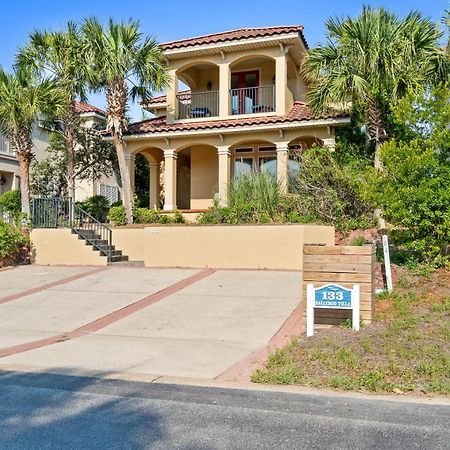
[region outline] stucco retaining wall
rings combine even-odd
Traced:
[[[79,239],[77,235],[72,233],[70,229],[60,228],[62,229],[35,229],[30,232],[30,237],[32,253],[32,262],[36,264],[45,265],[93,265],[102,266],[107,265],[107,258],[100,255],[99,251],[94,251],[91,246],[86,245],[84,240]]]
[[[303,258],[303,244],[317,244],[334,245],[334,228],[329,226],[307,225],[242,225],[238,226],[172,226],[168,227],[156,226],[144,228],[144,264],[148,267],[207,267],[222,268],[302,270]]]

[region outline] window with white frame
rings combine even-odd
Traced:
[[[234,178],[238,177],[243,174],[254,172],[260,172],[264,171],[269,173],[275,177],[277,169],[276,162],[276,147],[267,145],[258,145],[250,146],[239,147],[232,149],[233,164],[232,166]]]
[[[101,184],[100,185],[100,195],[104,196],[108,201],[110,205],[118,201],[119,199],[119,191],[118,187]]]

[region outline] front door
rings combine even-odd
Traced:
[[[231,75],[231,85],[232,93],[231,98],[232,114],[249,114],[253,112],[253,107],[257,105],[258,95],[257,88],[259,85],[259,70],[248,70],[250,71],[234,72]]]

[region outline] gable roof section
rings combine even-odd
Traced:
[[[256,28],[244,28],[218,33],[201,36],[173,41],[160,44],[160,47],[163,51],[168,50],[182,49],[183,48],[203,45],[214,44],[245,39],[271,37],[296,32],[299,34],[306,48],[309,48],[303,33],[304,27],[300,25],[293,25],[291,26],[280,26]]]
[[[96,113],[106,117],[107,115],[106,111],[105,111],[90,104],[85,102],[79,101],[77,101],[75,105],[75,111],[78,113]]]
[[[348,114],[343,112],[333,112],[319,116],[314,116],[307,105],[302,102],[295,102],[288,114],[284,116],[258,116],[252,117],[221,120],[216,120],[193,122],[181,122],[170,124],[166,123],[166,117],[164,116],[130,124],[126,133],[127,135],[138,134],[186,131],[228,128],[232,128],[253,125],[267,125],[300,122],[311,120],[315,120],[348,117]]]

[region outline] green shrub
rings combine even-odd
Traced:
[[[154,223],[158,223],[161,216],[159,212],[156,210],[145,208],[135,208],[133,212],[134,212],[135,223],[146,224]]]
[[[108,200],[104,196],[100,195],[95,195],[88,198],[81,202],[77,202],[77,205],[91,215],[96,219],[101,222],[105,222],[108,215],[108,211],[110,207]]]
[[[158,222],[161,224],[167,224],[171,222],[170,217],[166,214],[162,214],[164,215],[161,215]]]
[[[127,224],[126,215],[124,206],[116,206],[110,208],[108,214],[107,219],[108,217],[109,222],[116,226],[123,226]]]
[[[28,245],[28,238],[24,234],[20,228],[14,225],[7,224],[0,219],[0,258],[9,258],[13,257],[20,252],[21,248],[25,245]]]
[[[360,154],[353,155],[349,154],[345,155],[330,152],[327,148],[314,147],[295,155],[301,169],[297,172],[297,176],[290,179],[290,192],[297,195],[291,195],[288,207],[289,213],[295,212],[294,217],[321,223],[334,225],[337,230],[344,232],[359,228],[369,228],[375,226],[372,205],[361,195],[363,174],[363,169],[369,162]]]
[[[450,93],[448,87],[443,86],[422,96],[410,96],[404,99],[394,111],[396,120],[409,127],[401,141],[394,140],[384,144],[381,149],[381,160],[384,166],[382,171],[371,170],[367,175],[368,180],[366,191],[367,197],[382,210],[384,218],[395,227],[391,232],[391,240],[397,247],[396,253],[401,256],[405,263],[411,264],[415,261],[423,261],[437,265],[442,265],[447,261],[450,250],[450,161],[449,157],[450,141]]]
[[[242,174],[230,185],[228,197],[229,209],[228,222],[233,223],[266,223],[276,220],[277,214],[281,199],[280,190],[276,178],[267,172]]]
[[[8,213],[17,218],[21,213],[21,194],[19,190],[15,190],[6,192],[0,196],[0,210]]]
[[[186,221],[183,215],[180,211],[176,210],[175,210],[173,215],[171,218],[172,223],[186,223]]]

